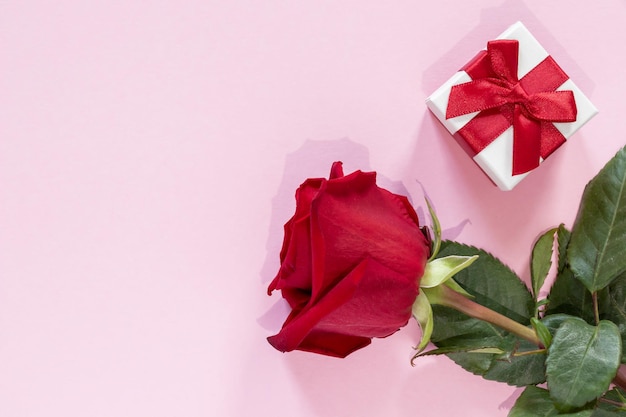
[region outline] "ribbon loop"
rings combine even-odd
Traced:
[[[498,78],[515,84],[518,80],[517,69],[518,71],[519,43],[517,40],[497,40],[488,42],[487,49],[493,71]]]
[[[576,103],[572,91],[555,91],[568,77],[549,56],[520,80],[517,73],[518,65],[519,42],[515,40],[497,40],[488,42],[486,56],[480,56],[474,66],[466,71],[473,79],[469,82],[453,86],[450,93],[446,115],[447,119],[476,112],[480,113],[467,125],[482,124],[474,119],[493,118],[493,111],[501,112],[507,124],[501,128],[489,129],[491,133],[477,141],[475,133],[471,133],[472,139],[471,147],[478,153],[493,141],[509,126],[513,126],[514,132],[513,175],[524,173],[538,167],[541,156],[545,157],[564,141],[556,129],[544,128],[541,124],[557,122],[575,122],[577,115]],[[469,130],[475,132],[476,128],[470,125]]]

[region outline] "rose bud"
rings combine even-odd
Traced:
[[[419,292],[419,285],[430,250],[428,241],[420,228],[417,215],[406,197],[394,194],[376,185],[376,173],[357,171],[344,177],[341,162],[335,162],[331,167],[330,179],[307,179],[296,192],[296,210],[294,216],[286,223],[284,240],[280,255],[281,265],[279,272],[269,286],[268,291],[280,290],[292,309],[279,333],[268,338],[269,343],[280,351],[302,350],[338,357],[343,357],[370,344],[373,337],[387,337],[405,325],[411,316],[411,307]]]

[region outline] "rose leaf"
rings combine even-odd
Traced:
[[[510,417],[554,417],[558,416],[569,417],[590,417],[595,410],[589,408],[571,413],[559,413],[552,400],[547,390],[531,385],[526,388],[517,400],[507,416]]]
[[[626,147],[621,149],[587,185],[583,193],[577,216],[572,229],[572,233],[567,255],[570,266],[577,279],[581,280],[590,292],[595,292],[607,286],[615,277],[626,271],[626,256],[624,256],[624,247],[626,247]]]
[[[601,398],[595,411],[592,417],[623,417],[626,413],[626,398],[624,398],[624,392],[617,388],[616,388],[609,391]]]
[[[513,354],[528,350],[534,350],[538,348],[487,322],[472,318],[453,309],[433,304],[434,328],[431,340],[439,348],[454,347],[458,352],[447,354],[451,359],[468,371],[486,378],[519,386],[545,381],[544,355],[535,355],[517,356]],[[465,290],[474,296],[474,301],[498,312],[520,323],[528,325],[533,311],[533,299],[526,286],[513,271],[492,255],[484,251],[454,242],[444,241],[438,256],[443,257],[450,255],[469,256],[480,255],[468,268],[459,271],[453,279]],[[469,352],[474,348],[481,348],[486,346],[495,347],[507,353],[503,355],[484,352]]]
[[[599,397],[607,390],[620,365],[621,353],[621,340],[619,330],[615,324],[607,320],[602,320],[597,326],[593,326],[578,318],[570,318],[562,323],[554,335],[546,361],[547,381],[551,397],[559,409],[564,410],[578,408]]]
[[[558,273],[554,283],[551,288],[548,297],[549,302],[546,309],[546,315],[562,313],[580,317],[590,323],[594,323],[594,309],[592,299],[592,295],[582,283],[575,278],[571,270],[566,265],[563,270]],[[601,295],[605,291],[600,291],[598,294],[599,300]],[[600,302],[600,307],[604,304]]]
[[[522,324],[528,324],[532,315],[533,299],[526,286],[518,276],[507,266],[498,259],[486,251],[471,246],[449,241],[444,241],[438,256],[440,258],[451,255],[462,256],[480,256],[470,266],[460,271],[454,275],[454,280],[469,293],[475,296],[474,301],[498,312]]]
[[[567,259],[566,254],[567,254],[567,250],[571,236],[571,232],[561,224],[557,230],[557,235],[558,257],[558,267],[557,271],[560,272],[565,268]]]
[[[541,235],[536,242],[532,250],[531,265],[531,288],[536,301],[540,291],[550,270],[554,243],[554,236],[558,229],[557,228],[553,228]]]
[[[603,307],[601,313],[602,317],[615,323],[618,327],[620,331],[622,340],[622,345],[626,346],[626,273],[623,273],[611,283],[608,289],[603,290],[602,294],[607,293],[600,306]],[[622,363],[626,363],[626,352],[622,352]]]
[[[552,341],[552,336],[548,327],[535,317],[531,318],[531,323],[541,342],[546,348],[550,346]]]

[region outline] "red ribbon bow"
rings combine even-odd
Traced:
[[[519,81],[517,75],[519,42],[515,40],[497,40],[488,42],[487,51],[483,51],[464,68],[473,81],[453,86],[450,94],[446,115],[447,119],[475,112],[481,112],[458,132],[473,151],[477,154],[512,125],[514,130],[513,151],[513,175],[525,173],[537,167],[541,157],[546,158],[566,140],[552,122],[575,122],[577,114],[576,102],[572,91],[554,91],[569,78],[549,55]]]

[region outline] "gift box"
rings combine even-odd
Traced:
[[[597,113],[597,109],[533,36],[521,22],[517,22],[495,39],[488,42],[486,49],[481,51],[428,98],[426,102],[427,106],[496,185],[503,190],[510,190],[514,187]]]

